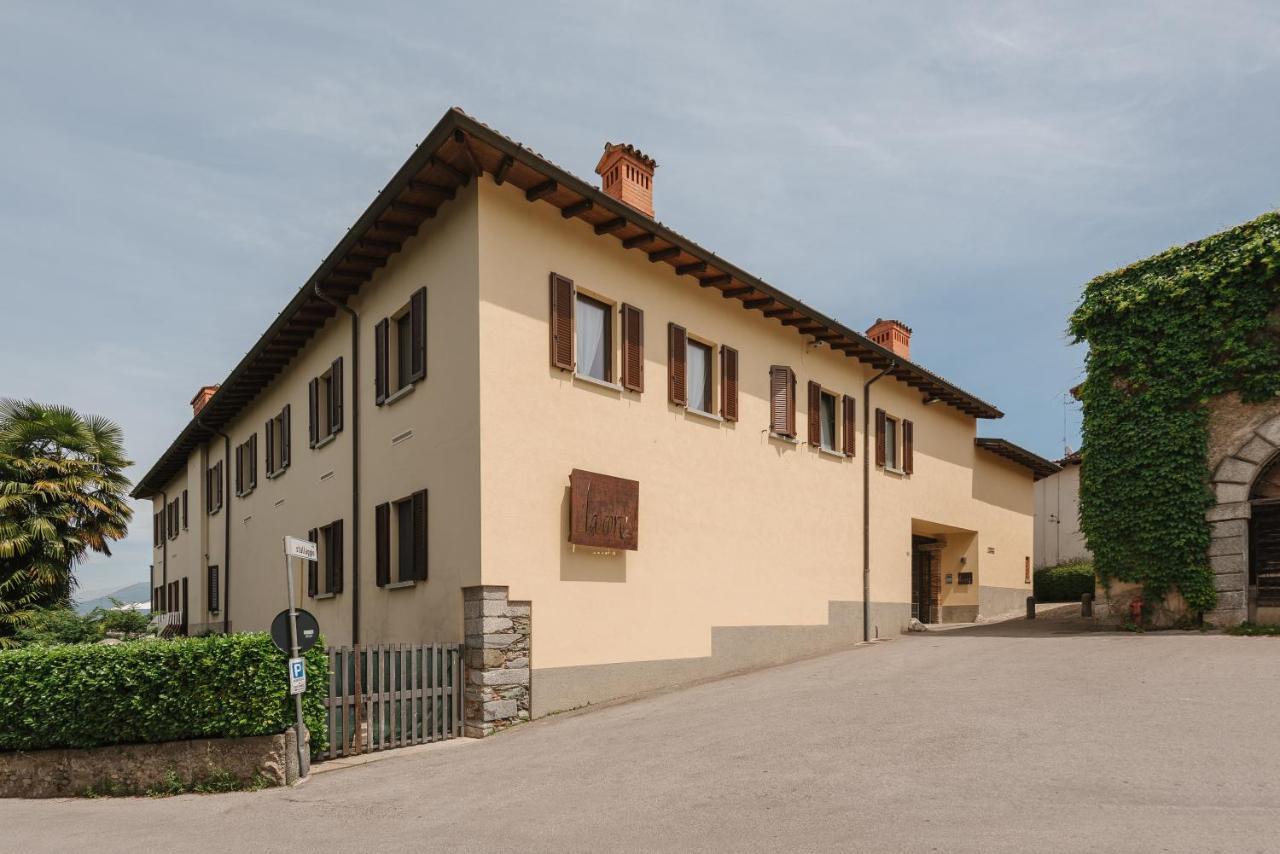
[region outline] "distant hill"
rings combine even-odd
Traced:
[[[112,607],[111,599],[113,598],[125,604],[132,604],[142,602],[150,604],[151,592],[148,582],[139,582],[100,596],[82,601],[76,601],[75,610],[81,614],[86,614],[99,607],[106,608]]]

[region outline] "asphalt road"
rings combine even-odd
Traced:
[[[0,849],[7,851],[368,851],[646,851],[1243,852],[1280,851],[1280,639],[1168,634],[1075,633],[1070,623],[1041,620],[917,635],[590,711],[545,719],[482,742],[438,748],[315,776],[299,789],[159,799],[0,802]]]

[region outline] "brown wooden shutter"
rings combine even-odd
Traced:
[[[738,352],[733,348],[721,345],[721,416],[727,421],[735,423],[738,419]]]
[[[315,597],[318,592],[318,565],[317,561],[307,561],[308,570],[307,593],[308,597]],[[313,543],[317,543],[317,555],[318,557],[322,554],[319,546],[317,529],[310,529],[308,532],[308,540]]]
[[[319,378],[312,378],[308,384],[309,422],[309,439],[310,447],[314,448],[319,438]]]
[[[903,420],[901,423],[902,435],[902,469],[905,474],[913,474],[913,422],[909,420]]]
[[[842,450],[848,456],[856,456],[856,399],[845,394],[842,398],[843,443]]]
[[[220,510],[223,505],[224,499],[224,487],[226,479],[224,465],[224,461],[219,461],[216,466],[217,473],[216,482],[216,505]]]
[[[414,529],[413,534],[413,562],[412,573],[409,577],[415,580],[425,581],[428,576],[428,494],[426,489],[413,493],[412,500],[412,508]]]
[[[375,325],[374,355],[375,375],[375,401],[377,405],[383,405],[388,395],[388,357],[389,335],[389,320],[384,318]]]
[[[410,382],[425,379],[427,367],[426,356],[427,291],[425,287],[415,291],[410,300],[410,325],[411,329]]]
[[[376,506],[375,511],[375,571],[376,585],[380,587],[386,586],[390,580],[390,532],[391,504],[383,503]]]
[[[188,489],[183,489],[181,496],[181,505],[182,527],[185,531],[189,527],[188,506]]]
[[[788,399],[790,384],[789,374],[791,370],[785,366],[773,365],[770,369],[770,432],[776,435],[789,436],[788,419]]]
[[[218,567],[210,564],[207,568],[207,590],[208,610],[213,613],[217,613],[220,609],[219,596],[219,580],[218,576],[219,572]]]
[[[255,433],[249,438],[249,488],[252,489],[256,487],[257,475],[257,434]]]
[[[188,606],[188,579],[185,575],[181,580],[181,605],[180,628],[181,634],[185,636],[188,632],[189,627],[188,622],[189,609]]]
[[[886,443],[885,432],[886,414],[884,410],[877,408],[875,411],[875,464],[878,466],[884,466],[886,462]]]
[[[265,440],[265,460],[266,470],[268,474],[274,473],[277,466],[276,459],[275,438],[274,419],[268,419],[265,424],[264,432]]]
[[[821,444],[821,387],[818,383],[811,380],[808,384],[808,441],[810,445],[818,448]]]
[[[331,550],[333,560],[330,564],[327,581],[329,593],[339,593],[343,591],[344,569],[344,553],[343,520],[336,520],[330,528]]]
[[[574,352],[574,327],[575,289],[572,280],[555,273],[550,273],[550,345],[552,366],[567,371],[573,371],[575,367]]]
[[[278,452],[279,469],[283,470],[289,466],[291,461],[291,404],[286,404],[281,414],[280,445]]]
[[[339,432],[343,426],[343,359],[340,355],[331,365],[331,374],[329,413],[330,427],[330,435]]]
[[[235,494],[240,496],[243,492],[243,464],[244,444],[236,445],[235,458]]]
[[[637,392],[643,392],[644,378],[644,330],[643,311],[631,305],[623,304],[621,308],[622,342],[623,358],[621,383],[625,389]]]
[[[686,407],[688,403],[687,382],[687,333],[685,328],[674,323],[669,323],[668,348],[668,373],[669,399],[671,403]]]

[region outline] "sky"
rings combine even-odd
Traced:
[[[654,199],[659,220],[855,329],[892,316],[913,327],[912,358],[1004,410],[1006,418],[978,426],[1054,459],[1078,443],[1079,413],[1063,396],[1082,376],[1084,350],[1067,339],[1066,320],[1090,277],[1280,207],[1280,4],[1272,2],[1075,2],[587,3],[65,2],[0,0],[0,395],[64,404],[118,421],[139,478],[191,417],[188,402],[199,386],[222,380],[440,117],[454,105],[588,179],[606,140],[631,142],[658,159]],[[83,590],[105,590],[148,578],[150,505],[139,502],[129,537],[79,571]]]

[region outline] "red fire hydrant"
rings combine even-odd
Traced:
[[[1143,600],[1141,596],[1136,596],[1131,600],[1129,608],[1131,619],[1134,624],[1142,625]]]

